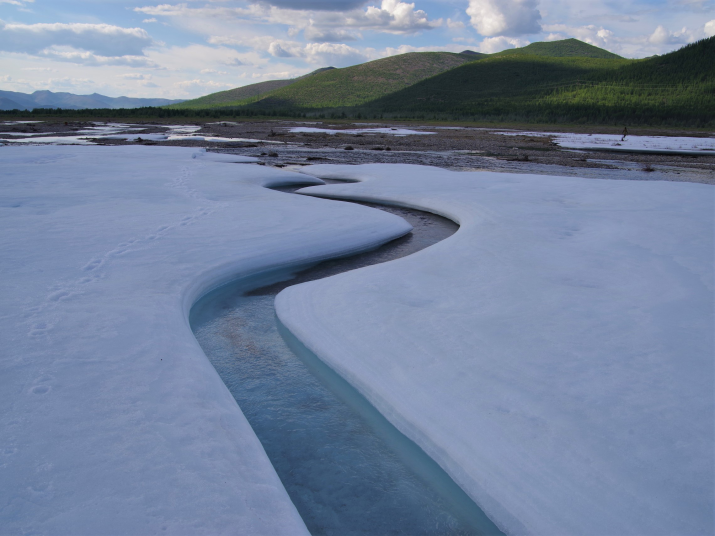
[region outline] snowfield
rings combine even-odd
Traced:
[[[403,219],[365,207],[333,203],[267,190],[261,186],[317,181],[303,175],[238,162],[251,158],[209,154],[189,148],[8,146],[0,149],[1,287],[0,324],[0,534],[96,535],[111,534],[198,534],[295,535],[308,533],[247,421],[194,338],[188,323],[189,308],[205,291],[242,274],[372,246],[410,231]]]
[[[339,134],[349,134],[351,135],[367,133],[372,134],[387,134],[396,136],[419,135],[430,135],[436,133],[427,131],[410,129],[388,127],[368,128],[346,129],[341,130],[316,127],[291,127],[287,130],[292,133],[320,133],[332,135]]]
[[[315,353],[359,389],[387,418],[437,460],[503,530],[510,534],[565,535],[713,534],[713,398],[714,388],[713,305],[713,233],[715,190],[707,185],[664,182],[617,181],[491,173],[462,173],[409,165],[317,166],[303,171],[317,177],[365,181],[358,184],[319,186],[302,190],[305,194],[394,203],[430,210],[458,221],[461,230],[446,240],[407,258],[288,288],[276,297],[277,312],[282,323]]]
[[[562,133],[503,131],[497,133],[508,136],[515,136],[554,137],[554,143],[564,148],[579,150],[652,154],[667,154],[705,156],[715,156],[715,137],[706,137],[636,136],[627,135],[624,141],[622,135]]]
[[[202,294],[231,279],[268,269],[370,248],[410,231],[403,219],[374,209],[270,191],[264,186],[296,183],[321,184],[320,177],[363,182],[308,188],[304,193],[402,204],[446,215],[462,225],[454,236],[409,257],[286,289],[275,301],[280,320],[311,350],[360,390],[393,423],[432,456],[502,529],[511,534],[572,535],[713,534],[713,398],[715,373],[713,363],[713,186],[688,183],[602,180],[492,173],[463,173],[408,165],[310,166],[301,174],[250,164],[255,159],[172,147],[7,146],[0,148],[0,293],[0,534],[198,534],[295,535],[308,533],[243,414],[196,342],[188,323],[189,309]]]

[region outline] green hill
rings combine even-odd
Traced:
[[[628,64],[631,60],[572,57],[553,57],[516,54],[514,55],[494,56],[468,64],[422,81],[407,88],[370,103],[370,107],[377,108],[384,112],[399,111],[448,111],[477,109],[493,102],[527,101],[553,92],[555,88],[574,82],[598,72],[609,71]]]
[[[518,54],[498,55],[459,67],[372,102],[362,109],[369,113],[449,114],[453,116],[470,116],[483,119],[552,122],[631,122],[635,123],[709,125],[715,122],[715,37],[686,46],[668,55],[641,60],[532,56]]]
[[[342,69],[321,69],[298,79],[264,82],[213,94],[172,106],[176,109],[183,108],[202,109],[220,107],[249,106],[255,109],[273,109],[300,108],[317,109],[359,106],[408,87],[414,84],[468,63],[507,56],[574,57],[600,59],[622,59],[617,55],[574,39],[532,44],[520,49],[513,49],[490,55],[467,50],[457,54],[442,52],[410,53],[389,57]]]
[[[333,69],[333,67],[325,67],[317,70],[297,78],[291,79],[274,80],[257,83],[211,94],[199,98],[186,101],[168,107],[175,109],[189,108],[194,109],[201,109],[235,105],[239,103],[244,103],[259,99],[266,94],[272,91],[285,87],[308,77]]]
[[[323,108],[359,105],[410,86],[422,80],[475,60],[472,56],[443,52],[425,52],[421,53],[409,53],[381,59],[350,67],[328,71],[272,92],[258,102],[250,106],[261,108]]]
[[[205,113],[230,113],[237,116],[284,115],[312,117],[399,118],[559,123],[564,122],[698,126],[715,126],[715,38],[708,38],[668,54],[640,60],[629,60],[574,39],[532,45],[495,54],[410,53],[382,59],[351,67],[320,72],[267,92],[258,101],[250,86],[179,104],[205,108]],[[249,97],[241,101],[227,101],[225,95]],[[215,99],[209,107],[208,98]]]
[[[610,52],[592,45],[588,44],[577,39],[572,38],[563,40],[548,42],[536,42],[521,48],[508,49],[492,55],[495,56],[520,55],[535,56],[562,57],[578,57],[608,59],[622,59],[622,57]]]
[[[473,59],[480,59],[488,56],[488,54],[477,52],[470,50],[465,50],[459,53],[462,55],[465,55],[470,57]]]

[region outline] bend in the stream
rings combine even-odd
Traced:
[[[198,341],[230,390],[255,431],[291,498],[313,535],[389,534],[442,535],[501,534],[498,529],[439,465],[391,424],[352,386],[300,343],[276,318],[273,304],[275,295],[287,286],[408,255],[453,234],[458,226],[440,217],[419,211],[379,206],[406,218],[415,227],[412,233],[366,253],[325,261],[310,267],[285,268],[241,279],[213,291],[197,301],[191,311],[190,322]]]

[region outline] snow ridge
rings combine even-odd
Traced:
[[[396,203],[436,212],[460,222],[457,234],[409,257],[285,289],[275,300],[280,321],[305,345],[363,393],[388,419],[432,456],[507,534],[713,534],[713,525],[713,271],[713,188],[703,184],[615,181],[493,173],[460,173],[415,166],[378,164],[359,166],[318,165],[303,170],[311,176],[364,181],[358,184],[320,186],[300,190],[308,195]]]
[[[1,273],[0,340],[0,534],[254,534],[258,535],[307,534],[305,527],[245,417],[197,343],[188,324],[188,309],[203,293],[234,278],[277,267],[301,263],[376,245],[410,231],[402,218],[364,207],[314,200],[267,190],[264,186],[305,183],[308,177],[267,167],[233,163],[236,159],[187,148],[159,147],[9,146],[0,148]]]

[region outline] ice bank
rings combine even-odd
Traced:
[[[315,177],[363,180],[358,184],[320,186],[302,190],[308,194],[397,203],[433,211],[459,221],[460,230],[447,240],[403,259],[288,288],[276,297],[279,318],[305,345],[360,390],[386,417],[436,459],[502,529],[511,534],[570,535],[713,534],[713,395],[714,391],[713,304],[713,186],[686,183],[618,181],[489,173],[459,173],[433,168],[402,165],[319,166],[304,169]]]
[[[236,163],[251,158],[212,155],[189,148],[131,147],[8,147],[0,148],[0,274],[0,534],[303,534],[307,531],[241,411],[196,342],[187,322],[188,309],[201,294],[228,279],[264,269],[366,247],[406,233],[410,227],[400,218],[365,207],[333,203],[271,191],[261,187],[315,179],[269,168]]]

